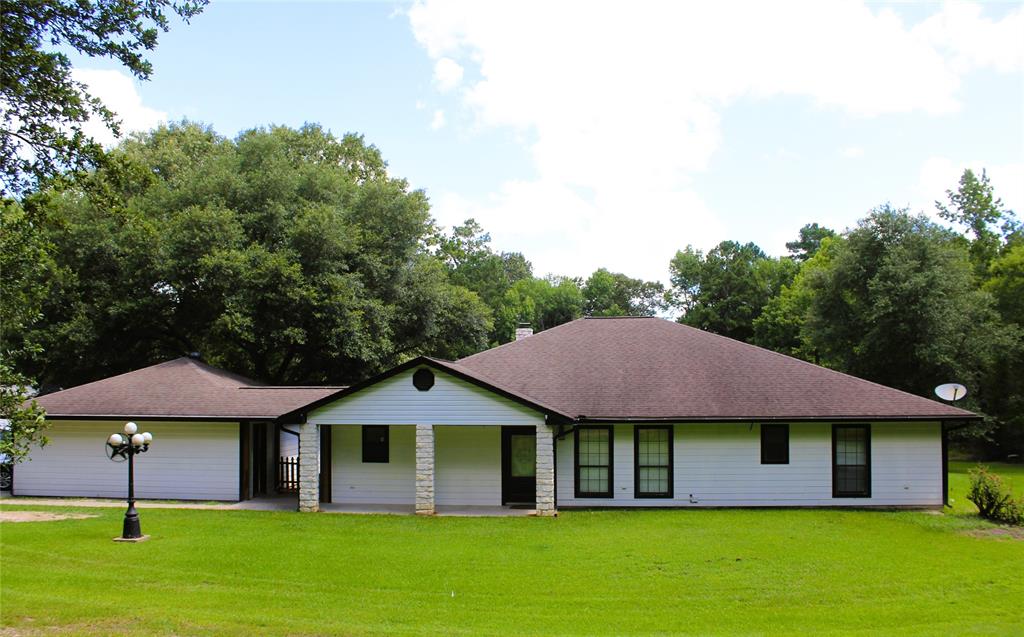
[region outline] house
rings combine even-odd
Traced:
[[[30,460],[15,467],[13,495],[104,497],[124,497],[126,489],[124,467],[110,461],[106,454],[105,440],[130,420],[152,433],[156,441],[136,475],[136,494],[141,498],[197,500],[243,500],[273,493],[281,448],[297,447],[297,431],[290,434],[277,423],[280,415],[337,391],[341,387],[269,387],[185,356],[146,368],[42,396],[36,400],[47,411],[49,445],[31,452]]]
[[[218,434],[218,451],[193,460],[186,453],[174,457],[179,471],[190,472],[190,489],[205,489],[201,481],[224,463],[220,484],[226,496],[234,474],[241,498],[245,496],[245,430],[260,426],[299,433],[298,509],[313,512],[323,503],[404,507],[426,515],[448,506],[524,506],[546,516],[566,507],[880,506],[941,507],[946,495],[946,430],[978,417],[973,413],[659,318],[585,318],[455,361],[419,357],[353,386],[342,388],[254,388],[238,377],[203,366],[202,370],[235,386],[232,403],[216,392],[212,404],[231,404],[232,425]],[[50,433],[53,439],[81,437],[82,404],[102,413],[118,395],[98,388],[129,374],[43,397],[41,404],[59,417],[76,418]],[[33,455],[32,469],[17,468],[15,491],[23,494],[23,473],[32,472],[33,493],[84,488],[93,478],[75,474],[68,451],[53,456],[48,446]],[[192,430],[174,433],[184,451],[203,446],[213,408],[172,379],[154,378],[164,385],[158,417],[187,411],[196,414]],[[119,405],[120,419],[154,411],[147,402]],[[105,429],[89,432],[88,441],[98,449],[117,419],[106,413]],[[164,365],[199,365],[183,358]],[[88,453],[88,445],[78,444],[74,454]],[[65,478],[59,485],[49,474],[56,471]],[[244,459],[229,458],[231,446]]]

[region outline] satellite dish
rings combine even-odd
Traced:
[[[952,402],[962,398],[967,395],[967,390],[965,386],[957,383],[948,383],[937,386],[934,391],[937,396],[944,400]]]
[[[127,459],[127,455],[123,453],[118,453],[116,449],[107,443],[104,443],[105,453],[109,460],[116,462],[123,462]]]

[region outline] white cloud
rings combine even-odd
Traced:
[[[433,117],[430,126],[432,130],[438,130],[445,126],[446,122],[446,119],[444,111],[439,109],[434,111]]]
[[[893,11],[852,3],[830,3],[808,0],[781,3],[690,3],[668,2],[619,3],[522,1],[504,7],[465,0],[424,0],[408,12],[414,35],[435,62],[435,76],[441,89],[440,65],[467,67],[479,78],[467,84],[459,96],[479,127],[510,127],[528,146],[537,174],[533,182],[511,181],[485,199],[470,203],[453,195],[439,199],[439,210],[457,200],[500,240],[505,230],[516,233],[539,268],[585,275],[591,261],[638,276],[664,279],[673,249],[691,243],[706,248],[724,237],[711,231],[718,223],[693,189],[721,143],[720,118],[724,107],[739,100],[792,95],[857,118],[915,111],[935,115],[957,111],[962,73],[977,67],[1006,71],[1020,68],[1024,39],[1012,39],[1024,8],[997,22],[982,18],[978,9],[947,4],[931,19],[910,27]],[[523,228],[508,219],[525,217],[535,222]],[[560,245],[540,255],[535,245]]]
[[[72,78],[87,85],[90,94],[100,99],[106,107],[115,113],[116,119],[120,121],[122,137],[133,131],[148,130],[167,120],[167,113],[145,106],[132,78],[116,70],[102,70],[79,68],[72,71]],[[102,122],[92,119],[82,127],[86,133],[107,147],[115,145],[118,140]]]
[[[842,149],[840,153],[842,157],[852,159],[863,157],[865,151],[864,151],[863,147],[857,146],[851,146]]]
[[[435,63],[434,72],[434,78],[440,91],[445,92],[449,91],[457,87],[462,80],[464,71],[462,66],[452,59],[447,57],[442,57]]]
[[[935,206],[936,201],[948,203],[946,190],[956,190],[964,170],[970,168],[978,175],[985,169],[996,196],[1001,198],[1005,207],[1017,213],[1020,218],[1024,212],[1024,162],[993,164],[980,161],[955,161],[946,157],[934,156],[926,160],[921,168],[912,206],[927,213],[934,218],[938,218]]]

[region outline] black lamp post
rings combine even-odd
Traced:
[[[138,433],[138,426],[133,422],[127,422],[124,427],[124,435],[117,433],[111,435],[108,439],[107,444],[111,460],[118,458],[128,460],[128,508],[125,515],[122,536],[114,541],[143,541],[147,536],[142,535],[138,514],[135,508],[134,485],[134,458],[137,454],[147,452],[154,437],[148,432]]]

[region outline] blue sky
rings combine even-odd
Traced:
[[[189,25],[174,24],[151,57],[155,71],[151,82],[129,81],[112,62],[77,58],[78,76],[122,116],[127,129],[147,129],[162,120],[193,119],[229,136],[258,125],[318,122],[338,133],[357,131],[382,150],[392,173],[427,191],[439,222],[448,226],[472,215],[491,231],[497,249],[524,251],[539,273],[586,275],[599,265],[649,279],[667,279],[669,258],[688,243],[706,250],[725,238],[753,242],[778,255],[803,223],[816,221],[842,230],[884,201],[928,211],[965,167],[986,168],[1007,205],[1024,213],[1024,9],[1020,3],[983,4],[731,3],[415,3],[213,3]]]

